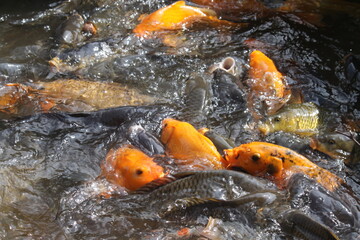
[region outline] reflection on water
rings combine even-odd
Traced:
[[[339,198],[360,196],[360,178],[358,167],[349,168],[345,165],[309,148],[304,140],[295,136],[277,134],[264,137],[259,134],[242,97],[243,92],[233,91],[231,82],[244,82],[246,74],[237,77],[206,73],[209,67],[229,56],[239,60],[246,73],[249,53],[255,49],[261,50],[274,61],[280,72],[287,76],[287,80],[293,91],[301,91],[305,102],[312,102],[331,112],[338,118],[360,118],[360,102],[358,85],[345,77],[344,60],[349,53],[360,54],[360,5],[354,1],[327,0],[315,1],[317,7],[300,5],[305,1],[287,0],[292,8],[284,5],[282,11],[276,11],[283,1],[270,4],[266,1],[267,10],[249,10],[243,15],[223,15],[223,19],[250,23],[246,27],[229,31],[214,29],[208,27],[177,33],[181,43],[174,48],[165,46],[160,39],[142,39],[132,35],[132,29],[139,23],[138,18],[170,4],[175,1],[104,0],[100,1],[36,1],[16,0],[0,4],[0,82],[29,84],[36,81],[50,81],[58,79],[79,78],[120,83],[162,100],[161,104],[139,107],[122,107],[90,113],[69,114],[65,113],[40,113],[20,119],[0,120],[0,225],[0,239],[52,239],[115,238],[121,235],[125,238],[172,239],[179,229],[187,227],[198,233],[208,223],[208,218],[202,213],[188,221],[180,218],[180,223],[159,219],[156,213],[131,211],[135,206],[125,201],[102,200],[99,196],[101,190],[109,188],[96,180],[100,173],[100,165],[110,149],[128,142],[126,133],[131,125],[139,124],[159,137],[161,120],[167,116],[189,121],[197,127],[208,127],[240,144],[256,140],[266,140],[293,148],[305,155],[321,166],[344,178],[355,193],[341,192],[335,197],[330,197],[319,188],[308,189],[309,184],[303,179],[299,184],[303,189],[291,187],[292,205],[296,206],[330,227],[345,239],[351,239],[357,235],[359,210],[349,206],[357,201],[341,204]],[[226,239],[292,238],[275,224],[261,224],[251,229],[239,220],[247,221],[235,213],[229,212],[217,229],[221,232],[229,231]],[[188,81],[195,73],[210,83],[214,99],[208,100],[204,116],[196,119],[184,114],[185,104],[196,97],[184,95]],[[97,33],[70,44],[60,42],[55,31],[74,11],[97,26]],[[325,207],[314,207],[315,201],[320,198],[344,212],[332,220],[325,216],[337,210]],[[55,59],[59,61],[50,66],[49,61]],[[344,231],[346,224],[354,226]],[[243,228],[242,234],[235,231]]]

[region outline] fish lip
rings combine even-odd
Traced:
[[[315,150],[318,149],[318,145],[316,140],[313,138],[311,138],[309,144],[310,147]]]
[[[269,133],[270,131],[269,126],[263,123],[261,123],[258,127],[259,131],[264,135],[270,134]]]
[[[167,126],[167,122],[174,119],[171,118],[167,118],[163,119],[163,120],[161,124],[161,142],[165,145],[167,145],[170,139],[171,139],[174,132],[174,129],[171,130],[171,132],[165,140],[163,137],[163,133],[165,130]]]

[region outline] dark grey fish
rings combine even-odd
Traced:
[[[185,120],[193,122],[200,121],[204,120],[208,109],[209,101],[212,95],[210,90],[210,86],[205,77],[200,75],[196,73],[192,73],[187,80],[186,84],[184,102],[185,106],[183,116]]]
[[[171,176],[156,180],[141,188],[134,193],[143,195],[140,198],[148,200],[144,200],[151,209],[163,209],[165,205],[171,204],[180,199],[193,198],[204,199],[233,200],[253,192],[267,192],[278,191],[275,185],[269,181],[262,179],[240,172],[228,170],[213,170],[211,171],[185,172],[176,174]]]
[[[83,37],[81,33],[83,26],[85,22],[82,16],[76,13],[67,18],[64,22],[62,22],[56,30],[56,36],[57,40],[61,43],[69,44],[71,45],[76,43],[80,41],[85,38]]]
[[[230,139],[224,137],[211,130],[209,130],[204,133],[204,135],[207,137],[213,142],[219,152],[223,155],[223,150],[226,149],[230,149],[236,147],[235,143]]]
[[[132,144],[140,149],[148,155],[151,156],[156,155],[160,155],[165,153],[165,149],[162,143],[153,135],[145,130],[142,126],[138,125],[134,125],[129,128],[128,134],[128,139]]]
[[[251,208],[249,204],[256,207],[253,213],[271,221],[273,220],[278,221],[285,231],[289,233],[309,240],[324,239],[334,240],[339,239],[330,229],[298,210],[291,209],[290,205],[285,199],[284,193],[277,190],[275,186],[266,181],[243,173],[229,170],[215,170],[211,171],[187,172],[177,174],[166,178],[156,180],[137,191],[136,192],[151,210],[156,211],[160,217],[166,217],[174,215],[179,216],[178,212],[190,211],[194,207],[208,207],[221,208],[223,212],[231,208],[238,209],[238,207],[249,206],[247,210]],[[255,216],[247,216],[250,218]]]
[[[330,229],[323,225],[301,212],[297,210],[291,210],[284,213],[283,216],[283,221],[281,222],[283,229],[291,233],[295,236],[306,239],[311,240],[340,240],[339,237],[334,234]]]

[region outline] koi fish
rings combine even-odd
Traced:
[[[228,149],[232,148],[236,146],[234,142],[230,139],[226,138],[207,128],[202,128],[197,131],[199,132],[211,140],[214,144],[219,152],[222,153],[224,149]]]
[[[18,105],[20,105],[27,97],[28,93],[28,89],[25,85],[19,84],[6,84],[0,88],[0,112],[6,113],[9,114],[14,114],[18,113]]]
[[[355,136],[353,140],[350,136],[339,133],[324,133],[313,137],[310,142],[310,147],[326,154],[333,158],[338,158],[343,160],[345,164],[350,165],[360,162],[359,156],[360,152],[360,146]]]
[[[210,139],[198,132],[191,124],[173,119],[168,118],[163,120],[162,125],[161,142],[165,145],[167,154],[179,160],[177,164],[190,166],[194,169],[224,169],[224,160]]]
[[[233,23],[228,21],[217,19],[215,11],[205,8],[199,8],[186,5],[185,1],[178,1],[173,4],[169,6],[160,9],[154,12],[147,16],[140,19],[141,23],[136,26],[133,30],[136,36],[145,38],[150,37],[155,33],[166,31],[176,30],[180,30],[185,28],[189,28],[196,23],[202,23],[207,24],[214,27],[219,26],[238,26],[241,24]]]
[[[252,175],[268,177],[274,180],[277,185],[281,188],[285,186],[285,181],[295,173],[302,173],[314,179],[330,191],[332,191],[339,187],[344,181],[334,174],[318,166],[303,156],[288,148],[273,144],[264,142],[252,142],[247,144],[243,144],[235,148],[224,150],[225,154],[225,158],[228,163],[228,168],[240,168]]]
[[[280,110],[275,114],[266,118],[264,122],[259,125],[259,129],[262,133],[266,135],[273,132],[280,131],[288,132],[297,134],[301,136],[310,136],[316,134],[320,125],[322,125],[322,113],[321,115],[319,109],[314,103],[308,102],[309,103],[297,104],[290,104],[286,106]]]
[[[110,182],[117,185],[122,186],[130,190],[135,190],[152,181],[156,179],[160,178],[164,176],[164,169],[153,161],[153,159],[145,154],[139,150],[134,148],[130,145],[121,147],[115,150],[113,149],[109,151],[105,159],[105,162],[102,166],[102,171],[101,176],[103,176]]]
[[[289,208],[288,204],[284,199],[284,192],[280,191],[276,191],[276,186],[268,180],[255,177],[242,172],[227,170],[212,170],[208,171],[199,171],[183,172],[157,179],[134,192],[135,197],[146,203],[146,207],[152,210],[158,212],[159,216],[166,218],[173,216],[178,216],[185,211],[191,211],[193,207],[209,208],[214,207],[236,208],[246,207],[246,215],[254,207],[261,210],[262,214],[258,217],[278,221],[283,229],[291,234],[307,238],[311,235],[313,237],[308,239],[323,239],[340,240],[330,229],[298,210]],[[245,226],[238,226],[237,230],[241,229],[241,233],[244,239],[252,239],[252,236],[257,235],[253,228],[248,228]],[[189,239],[190,229],[187,228],[177,234],[183,236]],[[245,206],[249,204],[253,204],[251,208]],[[210,237],[209,232],[203,236]]]
[[[252,110],[256,109],[257,103],[259,102],[265,107],[266,113],[270,115],[275,113],[278,110],[290,99],[291,93],[283,76],[277,69],[273,61],[260,51],[256,50],[250,54],[250,60],[249,79],[247,83],[250,88],[250,92],[248,97],[249,107]]]

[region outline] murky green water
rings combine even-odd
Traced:
[[[251,126],[251,118],[246,109],[245,101],[222,100],[210,101],[205,117],[197,122],[183,114],[185,83],[193,71],[211,80],[212,76],[205,73],[209,66],[228,56],[234,57],[244,65],[242,79],[246,79],[248,55],[254,48],[263,51],[274,61],[281,72],[287,76],[292,89],[302,91],[306,102],[311,101],[333,112],[338,116],[360,118],[360,89],[346,79],[344,73],[344,57],[351,53],[360,54],[360,5],[355,1],[323,1],[322,7],[305,10],[317,14],[316,21],[307,21],[302,14],[276,12],[275,8],[263,18],[255,18],[237,16],[236,21],[248,21],[250,26],[234,31],[222,31],[206,28],[195,31],[185,31],[185,41],[177,48],[166,47],[159,39],[140,39],[131,34],[141,14],[150,13],[175,1],[139,1],[135,0],[73,1],[66,3],[51,1],[34,2],[18,0],[0,4],[0,83],[27,83],[40,80],[49,81],[61,78],[83,78],[100,81],[113,81],[140,89],[145,93],[159,97],[159,104],[142,107],[127,107],[82,114],[37,114],[21,119],[0,121],[0,239],[162,239],[184,227],[204,226],[208,219],[202,214],[189,221],[184,218],[168,221],[143,213],[132,213],[126,203],[99,200],[96,196],[96,179],[100,173],[100,165],[109,149],[128,142],[126,134],[130,125],[140,124],[148,131],[159,137],[161,119],[169,116],[189,121],[197,127],[209,127],[239,144],[255,140],[266,140],[293,147],[302,141],[293,136],[281,135],[270,136],[264,139]],[[75,10],[86,20],[92,21],[98,28],[98,33],[93,37],[68,45],[59,43],[56,36],[56,29]],[[359,227],[358,210],[354,210],[351,223],[331,223],[326,222],[324,214],[330,214],[329,208],[310,211],[309,203],[305,199],[314,192],[294,188],[292,193],[298,208],[310,212],[347,240],[360,235],[344,228]],[[344,178],[354,192],[353,196],[360,196],[360,177],[358,168],[351,168],[307,147],[298,149],[321,166]],[[228,234],[225,238],[261,239],[293,239],[291,235],[281,232],[276,224],[261,228],[246,236],[236,233],[242,226],[231,214],[222,226]],[[68,67],[54,73],[47,62],[56,56],[64,60]],[[304,179],[299,185],[306,189],[309,185]],[[313,193],[321,198],[321,193]],[[355,200],[349,204],[359,203]]]

